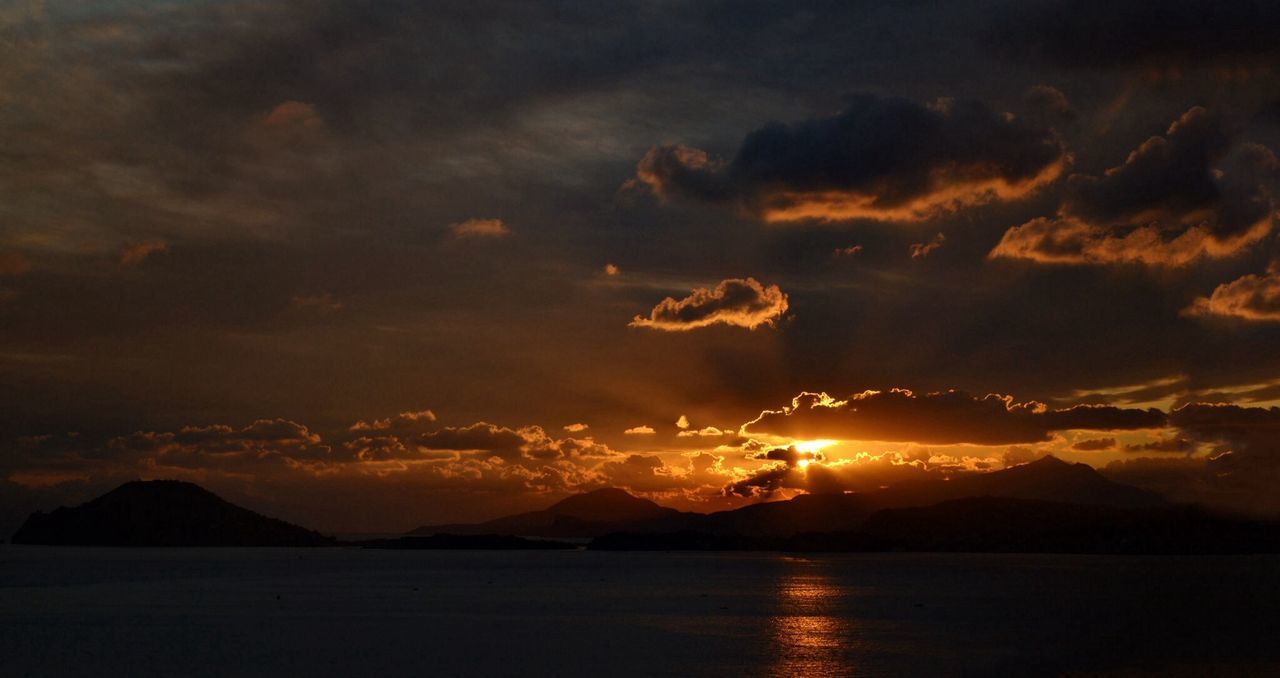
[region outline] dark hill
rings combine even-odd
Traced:
[[[439,534],[472,535],[497,534],[552,537],[591,537],[610,532],[623,530],[633,525],[653,522],[678,521],[683,516],[693,516],[670,508],[663,507],[649,500],[633,496],[621,489],[607,488],[569,497],[545,509],[513,515],[475,524],[451,524],[419,527],[410,532],[411,537]]]
[[[269,518],[230,503],[195,484],[168,480],[129,482],[94,500],[73,508],[61,507],[49,513],[36,512],[28,518],[11,540],[16,544],[111,546],[318,546],[335,544],[333,539],[277,519]]]
[[[1168,505],[1160,495],[1108,480],[1087,464],[1072,464],[1047,456],[1035,462],[998,471],[957,475],[951,478],[903,483],[871,492],[838,494],[805,494],[786,501],[764,502],[728,511],[705,514],[682,512],[633,496],[620,489],[604,489],[570,497],[543,510],[524,513],[475,524],[451,524],[419,527],[408,534],[415,536],[438,534],[497,534],[550,537],[594,537],[621,532],[643,534],[686,532],[721,536],[786,537],[801,533],[849,531],[859,529],[867,518],[881,509],[926,506],[953,499],[982,496],[1134,508]]]
[[[1239,554],[1280,552],[1280,526],[1217,515],[1197,506],[1147,507],[1136,508],[989,497],[950,500],[928,507],[889,509],[876,513],[866,521],[861,534],[892,544],[897,550],[922,551],[1101,553],[1161,554]]]
[[[930,506],[947,500],[983,496],[1132,508],[1164,506],[1168,503],[1157,494],[1111,481],[1086,464],[1071,464],[1052,457],[1046,457],[1034,462],[994,472],[957,475],[947,479],[906,482],[875,491],[862,493],[802,495],[786,501],[763,503],[697,517],[683,528],[716,534],[784,537],[803,532],[832,532],[858,529],[867,518],[877,511],[888,508]]]

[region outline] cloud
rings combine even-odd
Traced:
[[[448,228],[452,231],[455,237],[460,239],[481,238],[499,238],[507,236],[511,231],[501,219],[484,219],[472,218],[464,221],[449,224]]]
[[[324,127],[324,122],[311,104],[295,101],[287,101],[278,105],[263,117],[261,123],[264,127],[280,129],[300,128],[305,129],[318,129]]]
[[[433,411],[429,409],[418,411],[407,411],[388,418],[371,420],[367,422],[363,420],[358,421],[349,428],[350,431],[385,431],[397,433],[407,433],[422,432],[426,426],[436,421],[437,417]]]
[[[692,437],[717,437],[727,435],[731,435],[733,431],[726,431],[713,426],[709,426],[701,429],[691,430],[682,430],[676,435],[681,438]]]
[[[584,423],[573,423],[562,427],[565,431],[573,433],[581,432],[586,430],[590,427]]]
[[[621,271],[620,267],[612,263],[606,263],[602,270],[605,275],[610,277],[614,277],[620,275]]]
[[[1280,163],[1270,149],[1254,144],[1233,145],[1219,118],[1203,108],[1193,107],[1170,126],[1164,136],[1152,136],[1131,153],[1121,165],[1108,169],[1102,176],[1075,174],[1068,179],[1067,192],[1056,216],[1037,218],[1007,231],[988,257],[1031,260],[1040,263],[1101,265],[1135,263],[1158,266],[1185,266],[1199,259],[1231,257],[1261,240],[1271,231],[1275,208],[1269,185]]]
[[[1231,282],[1219,285],[1209,297],[1198,297],[1185,311],[1186,315],[1227,317],[1256,322],[1280,322],[1280,262],[1273,262],[1264,275],[1249,274]]]
[[[851,257],[860,253],[863,249],[863,245],[852,245],[834,249],[832,254],[836,257]]]
[[[889,221],[916,221],[966,206],[1022,198],[1058,177],[1070,159],[1052,132],[972,101],[941,99],[927,106],[903,99],[864,94],[853,96],[841,114],[789,124],[771,123],[746,136],[731,163],[716,159],[702,150],[676,145],[653,147],[637,165],[636,180],[662,198],[677,196],[717,203],[732,203],[766,221],[875,219]]]
[[[1118,441],[1114,438],[1098,438],[1096,439],[1090,439],[1079,441],[1072,445],[1072,449],[1079,451],[1098,451],[1114,449]]]
[[[1233,404],[1191,403],[1170,411],[1169,424],[1178,430],[1178,434],[1146,445],[1127,447],[1128,452],[1181,452],[1182,457],[1141,457],[1108,464],[1105,471],[1113,479],[1155,489],[1178,501],[1196,502],[1240,512],[1274,517],[1280,514],[1280,497],[1274,489],[1280,484],[1280,408],[1246,407]],[[1202,445],[1210,448],[1206,455],[1195,454],[1196,448]]]
[[[654,435],[655,431],[652,427],[645,425],[641,425],[624,430],[624,435]]]
[[[679,300],[668,297],[652,309],[648,317],[635,316],[628,326],[665,331],[686,331],[718,324],[755,329],[761,326],[771,326],[788,310],[788,297],[775,285],[765,286],[753,278],[728,279],[721,282],[713,289],[695,288],[689,296]]]
[[[933,251],[941,247],[946,239],[944,234],[938,233],[934,238],[927,243],[915,243],[910,246],[910,253],[913,260],[925,259]]]
[[[1157,410],[1124,409],[1108,406],[1081,405],[1063,409],[1051,409],[1036,401],[1016,402],[1013,397],[991,394],[979,398],[960,391],[928,393],[918,396],[905,388],[886,391],[867,391],[839,401],[824,393],[803,393],[795,397],[790,405],[778,410],[766,410],[742,427],[743,433],[769,434],[794,438],[824,438],[869,441],[994,445],[1048,441],[1053,430],[1119,430],[1156,428],[1164,425],[1165,415]]]
[[[184,426],[175,432],[140,431],[111,439],[106,446],[108,453],[117,458],[145,460],[150,466],[252,473],[280,465],[293,466],[321,463],[330,457],[330,447],[322,443],[321,437],[303,425],[287,419],[258,419],[240,430],[227,425]]]
[[[1131,453],[1152,452],[1160,452],[1183,453],[1194,451],[1195,443],[1191,439],[1180,436],[1174,436],[1150,442],[1124,445],[1124,450]]]
[[[1051,86],[1041,84],[1032,86],[1027,91],[1023,99],[1029,107],[1040,115],[1048,119],[1073,120],[1078,116],[1065,94],[1060,90]]]
[[[687,429],[690,427],[690,423],[687,417],[681,414],[675,424],[677,428],[682,429]]]

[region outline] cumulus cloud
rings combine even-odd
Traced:
[[[1069,178],[1066,196],[1054,217],[1042,217],[1009,229],[988,257],[1030,260],[1041,263],[1102,265],[1132,263],[1162,266],[1184,266],[1199,259],[1230,257],[1259,242],[1271,231],[1275,208],[1270,186],[1280,162],[1269,149],[1252,143],[1234,147],[1219,118],[1203,108],[1193,107],[1170,126],[1164,136],[1151,137],[1130,154],[1121,165],[1108,169],[1102,176],[1075,174]]]
[[[472,218],[464,221],[449,224],[448,227],[455,237],[460,239],[479,238],[502,238],[511,232],[502,219],[486,219]]]
[[[359,420],[348,429],[354,431],[388,431],[400,433],[422,431],[423,427],[436,421],[437,417],[433,411],[429,409],[418,411],[406,411],[391,417],[369,421]]]
[[[675,424],[677,428],[682,429],[687,429],[690,427],[690,423],[686,415],[680,415]]]
[[[665,331],[686,331],[718,324],[754,329],[761,326],[771,326],[788,310],[788,297],[775,285],[765,286],[753,278],[728,279],[721,282],[713,289],[695,288],[690,295],[679,300],[669,296],[653,308],[648,317],[635,316],[628,326]]]
[[[923,259],[929,256],[931,252],[941,247],[944,243],[946,239],[944,234],[938,233],[933,239],[926,243],[915,243],[910,246],[910,250],[911,258],[915,260]]]
[[[624,435],[654,435],[656,432],[652,427],[645,425],[641,425],[624,430]]]
[[[330,448],[322,443],[321,437],[303,425],[287,419],[258,419],[240,430],[227,425],[186,426],[175,432],[140,431],[111,439],[106,446],[111,455],[127,458],[144,458],[151,466],[250,472],[282,463],[288,465],[305,465],[324,461],[330,454]]]
[[[1218,286],[1209,297],[1198,297],[1186,310],[1186,314],[1196,316],[1220,316],[1260,322],[1280,322],[1280,262],[1273,262],[1264,275],[1248,274],[1238,279]]]
[[[571,433],[575,433],[584,431],[588,429],[589,425],[582,423],[571,423],[563,427],[564,430]]]
[[[917,395],[905,388],[886,391],[866,391],[840,401],[824,393],[801,393],[789,405],[777,410],[767,410],[743,426],[743,434],[758,433],[799,438],[824,438],[871,441],[993,445],[1042,442],[1050,439],[1050,432],[1062,430],[1116,430],[1158,428],[1164,424],[1165,414],[1157,410],[1124,409],[1110,406],[1080,405],[1063,409],[1050,409],[1038,401],[1016,402],[1013,397],[993,394],[977,397],[955,390]]]
[[[681,438],[694,437],[717,437],[727,435],[731,435],[733,431],[726,431],[713,426],[709,426],[701,429],[685,430],[680,431],[676,436]]]
[[[732,161],[718,160],[702,150],[676,145],[652,148],[637,165],[636,180],[661,197],[679,196],[711,202],[731,203],[767,221],[874,219],[892,221],[915,221],[970,205],[1021,198],[1060,176],[1069,158],[1052,132],[972,101],[941,99],[927,106],[903,99],[862,94],[852,97],[844,111],[834,116],[789,124],[771,123],[747,135]]]
[[[124,266],[136,266],[144,261],[156,252],[164,252],[170,245],[162,240],[140,240],[140,242],[132,243],[124,243],[119,252],[120,263]]]

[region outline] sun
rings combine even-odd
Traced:
[[[813,461],[812,459],[802,458],[797,461],[797,466],[802,469],[803,469],[810,465]]]
[[[838,440],[824,439],[814,439],[816,440],[795,441],[792,445],[797,451],[809,453],[815,453],[822,450],[837,444]]]

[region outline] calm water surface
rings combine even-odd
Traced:
[[[544,552],[407,552],[342,549],[89,549],[0,546],[0,675],[28,675],[590,675],[813,675],[1280,675],[1280,557],[1175,558],[908,554],[809,557],[744,554]]]

